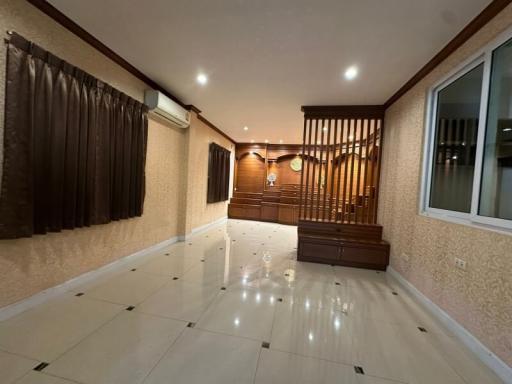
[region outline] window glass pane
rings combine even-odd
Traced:
[[[482,178],[479,209],[479,215],[504,219],[512,219],[512,42],[511,40],[494,51],[493,56],[486,132],[482,173]]]
[[[483,73],[483,63],[438,92],[437,116],[435,138],[432,164],[432,181],[430,197],[430,207],[447,210],[469,213],[471,209],[472,194],[480,104]]]

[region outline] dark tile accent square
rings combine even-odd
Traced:
[[[219,250],[223,250],[225,248],[219,248]]]
[[[169,256],[170,254],[169,253],[165,253],[165,256]]]
[[[35,371],[39,371],[39,372],[46,368],[49,364],[50,363],[42,362],[41,363],[37,365],[37,366],[32,369]]]
[[[391,293],[394,295],[398,295],[398,293],[394,291]]]
[[[277,301],[279,302],[283,302],[283,299],[282,298],[278,298]]]
[[[173,280],[178,280],[180,278],[176,277],[173,277]]]
[[[193,244],[192,243],[188,243],[189,246]]]
[[[219,289],[223,290],[226,290],[226,287],[222,287]]]
[[[189,322],[187,325],[187,327],[192,328],[194,328],[196,324],[196,323],[193,322]]]
[[[256,251],[255,253],[254,251],[253,255],[257,255]]]
[[[77,293],[75,296],[78,297],[82,296],[85,294],[82,292]]]
[[[422,332],[427,333],[427,330],[423,327],[418,327],[418,329]]]
[[[132,272],[137,270],[138,269],[134,268],[130,270],[132,271]]]
[[[339,285],[337,286],[342,285],[338,282],[335,282],[335,285]]]
[[[365,373],[364,374],[364,369],[360,366],[354,366],[354,369],[357,375],[358,374],[364,375]]]
[[[287,273],[285,273],[284,276],[289,277],[289,274]]]
[[[126,308],[127,311],[131,311],[136,307],[134,306],[130,306]]]
[[[264,348],[269,349],[270,345],[270,343],[268,342],[262,342],[262,348]]]
[[[205,262],[205,260],[203,259],[199,260],[202,262]]]

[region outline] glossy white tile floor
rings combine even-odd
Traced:
[[[296,228],[276,224],[231,220],[227,223],[147,256],[45,303],[0,323],[0,383],[56,384],[149,383],[154,384],[235,383],[391,384],[396,383],[427,384],[485,384],[502,382],[389,277],[387,273],[295,262]],[[42,362],[49,363],[41,371],[33,370]],[[356,373],[355,367],[361,367],[364,373]]]

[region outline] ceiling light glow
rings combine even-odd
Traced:
[[[246,126],[245,125],[243,129],[245,130],[243,131],[248,131],[249,128]]]
[[[201,85],[206,85],[208,81],[208,79],[207,75],[203,73],[199,73],[196,78],[196,81]]]
[[[358,68],[355,66],[349,66],[351,67],[347,68],[344,75],[346,80],[352,80],[356,78],[358,74]]]
[[[269,140],[267,139],[265,139],[265,143],[269,143]]]

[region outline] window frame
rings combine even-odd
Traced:
[[[507,30],[449,72],[428,89],[426,105],[424,148],[420,196],[420,215],[471,226],[512,234],[512,220],[483,216],[478,214],[481,188],[485,141],[487,125],[492,62],[493,52],[512,38],[512,27]],[[430,207],[430,203],[436,130],[438,109],[438,96],[439,92],[481,64],[485,65],[483,69],[482,86],[480,100],[479,118],[473,186],[470,213],[453,211]]]

